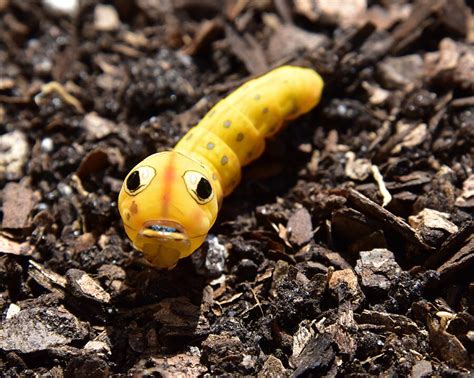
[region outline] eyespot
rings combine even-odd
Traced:
[[[187,189],[191,196],[195,199],[197,203],[201,204],[205,204],[209,202],[213,197],[213,190],[211,185],[208,179],[204,175],[199,172],[195,171],[186,171],[183,176],[184,181]]]
[[[147,166],[142,166],[135,169],[129,174],[125,180],[124,189],[126,193],[132,196],[136,195],[144,190],[149,184],[152,180],[156,173],[153,167]]]

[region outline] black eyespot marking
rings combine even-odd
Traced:
[[[201,172],[188,170],[184,173],[183,177],[184,183],[188,192],[195,201],[200,205],[204,205],[210,202],[214,197],[213,189],[209,181]]]
[[[135,168],[129,175],[126,179],[124,183],[123,188],[128,195],[133,196],[137,195],[147,188],[149,186],[156,174],[154,168],[149,166],[143,165]]]
[[[136,190],[140,187],[140,175],[137,169],[136,171],[132,172],[127,179],[126,183],[128,191],[132,192]]]
[[[212,188],[208,180],[203,177],[201,177],[196,189],[196,193],[200,199],[205,200],[211,196],[212,192]]]

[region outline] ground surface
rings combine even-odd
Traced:
[[[96,376],[114,373],[293,375],[436,374],[448,376],[471,371],[474,348],[473,215],[474,201],[473,155],[474,127],[474,23],[467,3],[459,1],[348,1],[300,0],[219,1],[115,0],[100,4],[86,0],[79,9],[60,14],[52,2],[0,0],[0,182],[2,203],[0,245],[0,369],[5,375],[41,373]],[[131,167],[153,151],[169,148],[220,98],[251,77],[286,62],[316,68],[326,80],[324,99],[317,110],[295,121],[267,145],[265,156],[244,170],[242,184],[226,201],[208,243],[190,259],[183,260],[173,271],[159,271],[143,265],[123,233],[115,203],[122,180]]]

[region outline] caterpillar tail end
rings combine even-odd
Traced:
[[[300,93],[297,100],[298,110],[285,117],[288,120],[293,120],[312,110],[320,101],[324,87],[324,82],[321,76],[313,69],[300,67],[294,67],[299,70],[302,75],[299,75],[300,79],[299,89],[298,93]]]

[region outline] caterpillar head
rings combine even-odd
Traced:
[[[119,211],[127,234],[137,249],[143,252],[144,256],[155,266],[166,268],[173,268],[179,259],[187,256],[193,252],[203,243],[209,230],[216,218],[218,210],[218,196],[216,192],[218,183],[212,179],[212,175],[200,162],[175,151],[166,151],[149,156],[133,168],[125,179],[120,192],[118,202]]]

